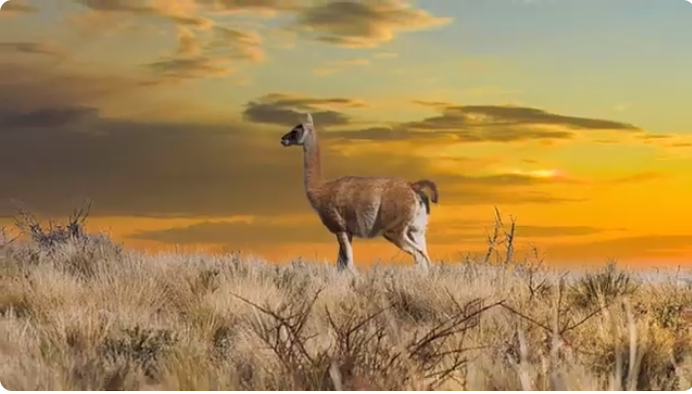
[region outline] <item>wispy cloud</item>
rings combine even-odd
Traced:
[[[441,116],[429,118],[415,125],[421,128],[455,128],[461,126],[472,126],[476,124],[500,126],[533,125],[549,125],[562,126],[573,129],[640,131],[640,129],[632,125],[620,122],[594,118],[588,118],[556,114],[541,109],[517,106],[479,105],[471,105],[461,106],[442,103],[434,103],[443,107],[443,112]]]
[[[259,62],[265,60],[265,54],[262,48],[262,37],[256,32],[218,26],[213,29],[213,37],[204,48],[209,53],[219,57],[225,57],[237,60],[246,60],[254,62]]]
[[[36,13],[38,10],[37,8],[31,5],[26,4],[21,0],[12,0],[4,2],[0,10],[0,17],[9,17],[18,16]]]
[[[221,77],[229,74],[235,71],[227,60],[210,58],[202,56],[185,58],[170,58],[161,60],[147,64],[146,67],[152,72],[154,79],[144,83],[148,85],[153,85],[165,83],[171,83],[176,84],[191,79],[214,77]]]
[[[180,27],[178,30],[178,46],[176,50],[175,54],[181,56],[196,56],[200,54],[201,50],[201,45],[200,41],[196,38],[193,32],[188,28],[184,27]]]
[[[334,110],[334,108],[357,108],[367,106],[363,101],[344,98],[311,98],[293,94],[274,93],[269,94],[247,103],[243,115],[244,119],[253,122],[289,126],[297,124],[304,116],[304,112],[310,111],[324,125],[347,125],[351,123],[350,118],[342,112]]]
[[[0,52],[11,52],[36,55],[44,55],[52,57],[61,57],[65,56],[65,52],[57,46],[39,42],[0,42]]]
[[[254,13],[269,17],[275,16],[279,12],[295,12],[303,8],[305,1],[295,0],[269,0],[257,1],[235,0],[195,0],[196,4],[206,8],[209,12],[223,14]]]
[[[145,65],[152,79],[146,84],[159,84],[178,83],[188,80],[224,76],[237,70],[241,62],[259,62],[265,60],[261,36],[256,32],[221,26],[211,19],[197,15],[197,3],[186,1],[176,3],[156,1],[100,0],[76,0],[93,11],[94,15],[116,13],[144,17],[153,17],[170,21],[176,27],[178,46],[169,54]],[[96,28],[100,25],[96,23],[92,26]]]
[[[426,11],[399,0],[385,0],[374,2],[341,1],[337,2],[327,2],[303,9],[298,14],[295,27],[306,36],[319,41],[345,47],[374,47],[382,43],[393,40],[398,33],[405,31],[423,30],[443,26],[452,22],[452,18],[434,16]]]
[[[164,2],[154,1],[106,0],[74,0],[78,3],[93,11],[108,13],[119,13],[162,18],[184,26],[199,28],[209,28],[214,25],[213,21],[207,18],[189,14],[190,9],[176,7],[172,7]]]

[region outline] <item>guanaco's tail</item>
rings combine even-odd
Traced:
[[[431,192],[431,201],[436,204],[438,203],[438,192],[437,185],[432,181],[427,179],[423,179],[411,183],[411,187],[416,191],[421,191],[425,188],[429,188]]]

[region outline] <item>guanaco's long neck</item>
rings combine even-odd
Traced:
[[[311,138],[303,144],[304,158],[304,180],[306,192],[309,201],[313,208],[317,207],[319,189],[323,183],[321,169],[320,148],[316,136],[313,134]]]

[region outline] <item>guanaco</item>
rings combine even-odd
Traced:
[[[424,179],[413,182],[398,178],[389,177],[343,176],[336,179],[326,181],[322,179],[320,150],[317,133],[311,114],[307,113],[306,121],[294,127],[280,139],[283,147],[296,146],[303,146],[304,168],[304,185],[309,203],[318,215],[322,223],[337,239],[339,246],[337,261],[337,267],[341,270],[355,271],[352,244],[353,237],[364,238],[373,238],[381,236],[414,258],[415,264],[426,272],[430,264],[426,243],[426,233],[430,211],[430,202],[438,204],[438,187],[432,180]],[[431,191],[430,197],[422,191],[427,188]]]

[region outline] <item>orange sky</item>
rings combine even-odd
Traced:
[[[681,15],[691,10],[685,2],[612,1],[595,3],[563,0],[403,1],[358,2],[186,0],[98,0],[57,3],[11,0],[0,11],[0,216],[10,217],[16,200],[43,216],[63,217],[86,198],[94,200],[90,229],[107,231],[128,246],[149,249],[239,250],[281,262],[297,256],[334,262],[338,245],[309,207],[303,188],[300,149],[282,149],[278,139],[311,111],[323,145],[323,164],[329,177],[350,174],[433,178],[440,188],[440,205],[433,206],[428,239],[431,257],[448,261],[484,252],[497,206],[506,221],[515,216],[519,257],[535,246],[549,263],[594,264],[613,258],[637,266],[689,264],[692,253],[692,181],[692,122],[688,107],[692,100],[691,55],[687,49],[692,30]],[[410,258],[383,240],[355,240],[354,251],[358,266],[375,260],[412,262]]]

